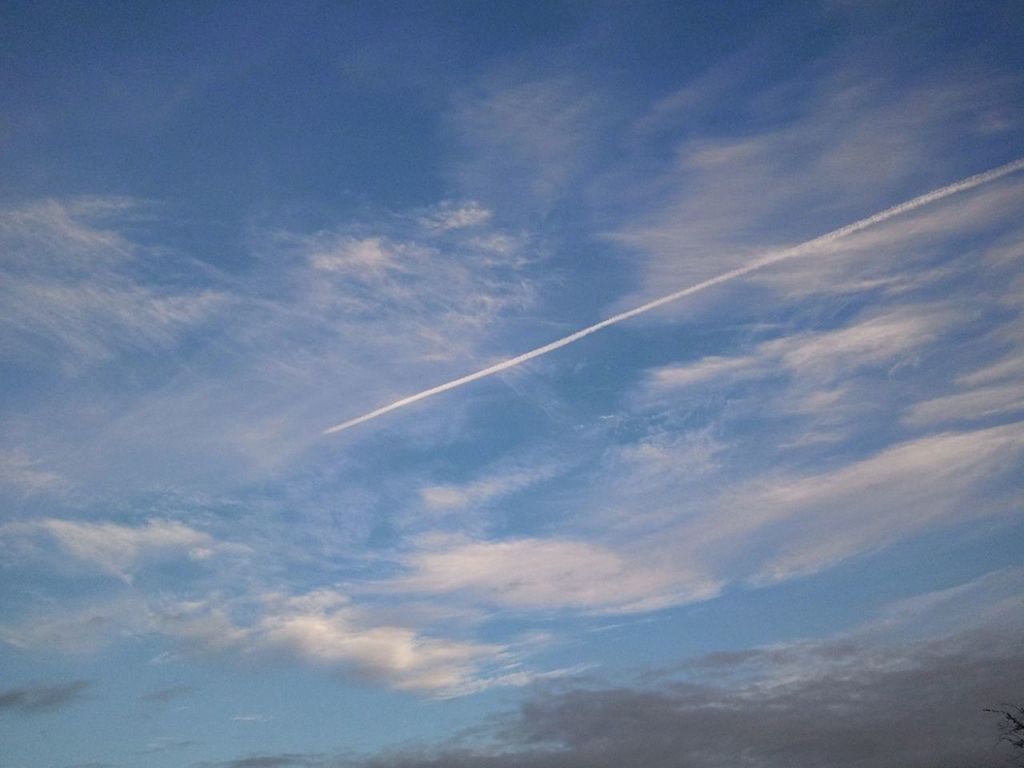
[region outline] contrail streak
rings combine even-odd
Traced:
[[[514,367],[564,347],[596,332],[680,299],[779,262],[804,255],[820,247],[903,214],[917,209],[955,194],[975,188],[1020,170],[1024,170],[1024,157],[991,170],[974,175],[924,194],[790,248],[767,254],[747,264],[605,319],[562,338],[470,374],[425,390],[326,429],[323,434],[335,433],[371,420],[390,412]]]

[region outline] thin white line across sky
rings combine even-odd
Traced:
[[[804,255],[842,238],[958,193],[972,189],[1024,169],[1024,157],[985,172],[980,173],[931,191],[810,240],[783,250],[769,253],[752,261],[747,264],[605,319],[557,340],[475,372],[406,397],[324,430],[325,435],[342,431],[420,401],[504,371],[564,347],[596,332],[680,299],[779,262]]]

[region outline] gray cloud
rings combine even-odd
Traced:
[[[328,765],[323,756],[304,754],[285,753],[285,754],[251,756],[220,763],[204,763],[198,764],[206,768],[286,768],[324,766]]]
[[[380,754],[358,760],[297,755],[252,757],[224,764],[220,768],[283,768],[287,766],[336,766],[340,768],[666,768],[809,768],[827,765],[836,768],[957,768],[999,765],[1007,755],[996,743],[998,722],[982,709],[992,704],[1024,697],[1024,651],[1015,641],[1016,633],[1005,626],[899,646],[883,646],[854,638],[745,651],[712,654],[662,676],[658,683],[617,688],[555,687],[540,689],[517,711],[498,719],[486,733],[487,747],[475,749],[456,741],[430,748]]]
[[[11,711],[26,714],[42,713],[52,711],[64,707],[79,697],[84,690],[92,684],[89,680],[77,680],[62,684],[51,686],[31,686],[16,688],[0,691],[0,712]]]
[[[987,702],[1017,699],[1024,691],[1024,652],[1013,648],[1011,638],[975,635],[917,644],[903,650],[829,642],[807,648],[769,649],[731,658],[720,654],[707,660],[716,668],[715,678],[740,676],[746,681],[728,688],[686,682],[652,689],[576,690],[541,696],[526,705],[503,731],[518,753],[526,755],[539,766],[693,766],[697,768],[724,766],[829,766],[868,768],[897,765],[914,768],[992,764],[994,724],[982,710]]]
[[[195,687],[188,685],[175,685],[150,692],[139,697],[140,701],[159,704],[166,703],[174,699],[191,694],[195,691]]]

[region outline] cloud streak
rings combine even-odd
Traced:
[[[196,561],[206,559],[224,548],[209,535],[176,521],[152,519],[142,525],[130,526],[107,522],[83,522],[52,518],[28,522],[17,522],[0,525],[0,542],[6,543],[6,539],[30,536],[40,533],[48,535],[64,554],[110,575],[129,581],[131,572],[143,561],[185,555]]]
[[[462,377],[425,390],[326,429],[324,435],[333,434],[372,420],[396,410],[512,368],[562,348],[604,329],[717,285],[727,282],[780,262],[808,254],[833,242],[896,217],[939,201],[950,196],[973,189],[1024,169],[1024,157],[985,172],[974,175],[926,193],[787,249],[769,253],[744,265],[615,315],[547,344]]]
[[[59,709],[70,703],[79,697],[83,691],[91,685],[90,681],[78,680],[67,683],[51,686],[22,687],[0,691],[0,712],[13,711],[23,714],[31,714],[49,712]]]

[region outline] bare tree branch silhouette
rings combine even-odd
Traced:
[[[1000,735],[997,743],[1007,743],[1013,751],[1012,762],[1017,765],[1024,766],[1024,706],[1003,703],[999,708],[985,708],[985,712],[1000,715]]]

